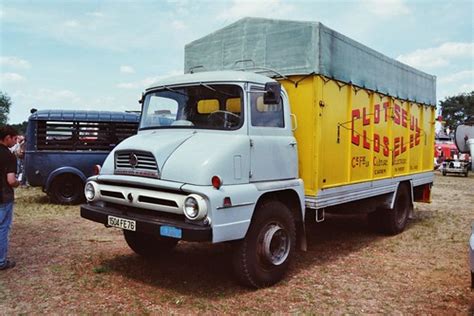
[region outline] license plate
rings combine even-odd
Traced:
[[[461,167],[461,163],[459,162],[454,162],[454,167],[456,168],[460,168]]]
[[[169,237],[180,239],[182,238],[182,230],[179,228],[174,227],[170,226],[161,226],[160,229],[160,235],[164,236]]]
[[[108,225],[110,226],[119,228],[132,231],[136,231],[136,223],[134,220],[130,220],[112,216],[108,216]]]

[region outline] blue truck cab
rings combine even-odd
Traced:
[[[26,148],[24,165],[26,178],[30,186],[41,186],[55,204],[76,204],[83,200],[83,190],[86,179],[94,174],[94,166],[102,164],[110,151],[125,138],[136,134],[139,120],[139,113],[99,111],[51,110],[35,111],[29,118],[26,137]]]

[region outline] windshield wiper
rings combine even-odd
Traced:
[[[229,97],[236,97],[235,95],[224,92],[216,89],[203,83],[199,83],[200,85],[201,86],[206,88],[214,92],[216,92]]]
[[[163,88],[164,90],[172,92],[178,94],[188,97],[188,95],[184,93],[173,89],[166,86],[163,86]]]

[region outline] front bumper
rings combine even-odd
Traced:
[[[168,218],[158,215],[153,215],[137,213],[132,210],[122,209],[105,206],[96,206],[88,204],[82,204],[80,209],[81,217],[106,225],[108,225],[108,216],[110,215],[122,218],[136,221],[136,231],[153,235],[160,236],[160,227],[165,226],[169,226],[181,229],[182,233],[182,237],[181,240],[190,241],[198,241],[202,242],[207,241],[212,241],[212,228],[209,226],[200,226],[187,223],[176,219]]]
[[[465,173],[468,169],[465,167],[461,167],[463,168],[445,168],[442,170],[448,173]]]

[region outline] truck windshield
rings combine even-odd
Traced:
[[[232,130],[240,128],[243,123],[243,95],[241,87],[234,85],[216,85],[200,84],[196,85],[183,87],[164,87],[159,90],[148,93],[145,97],[140,125],[140,129],[161,128],[190,128]]]

